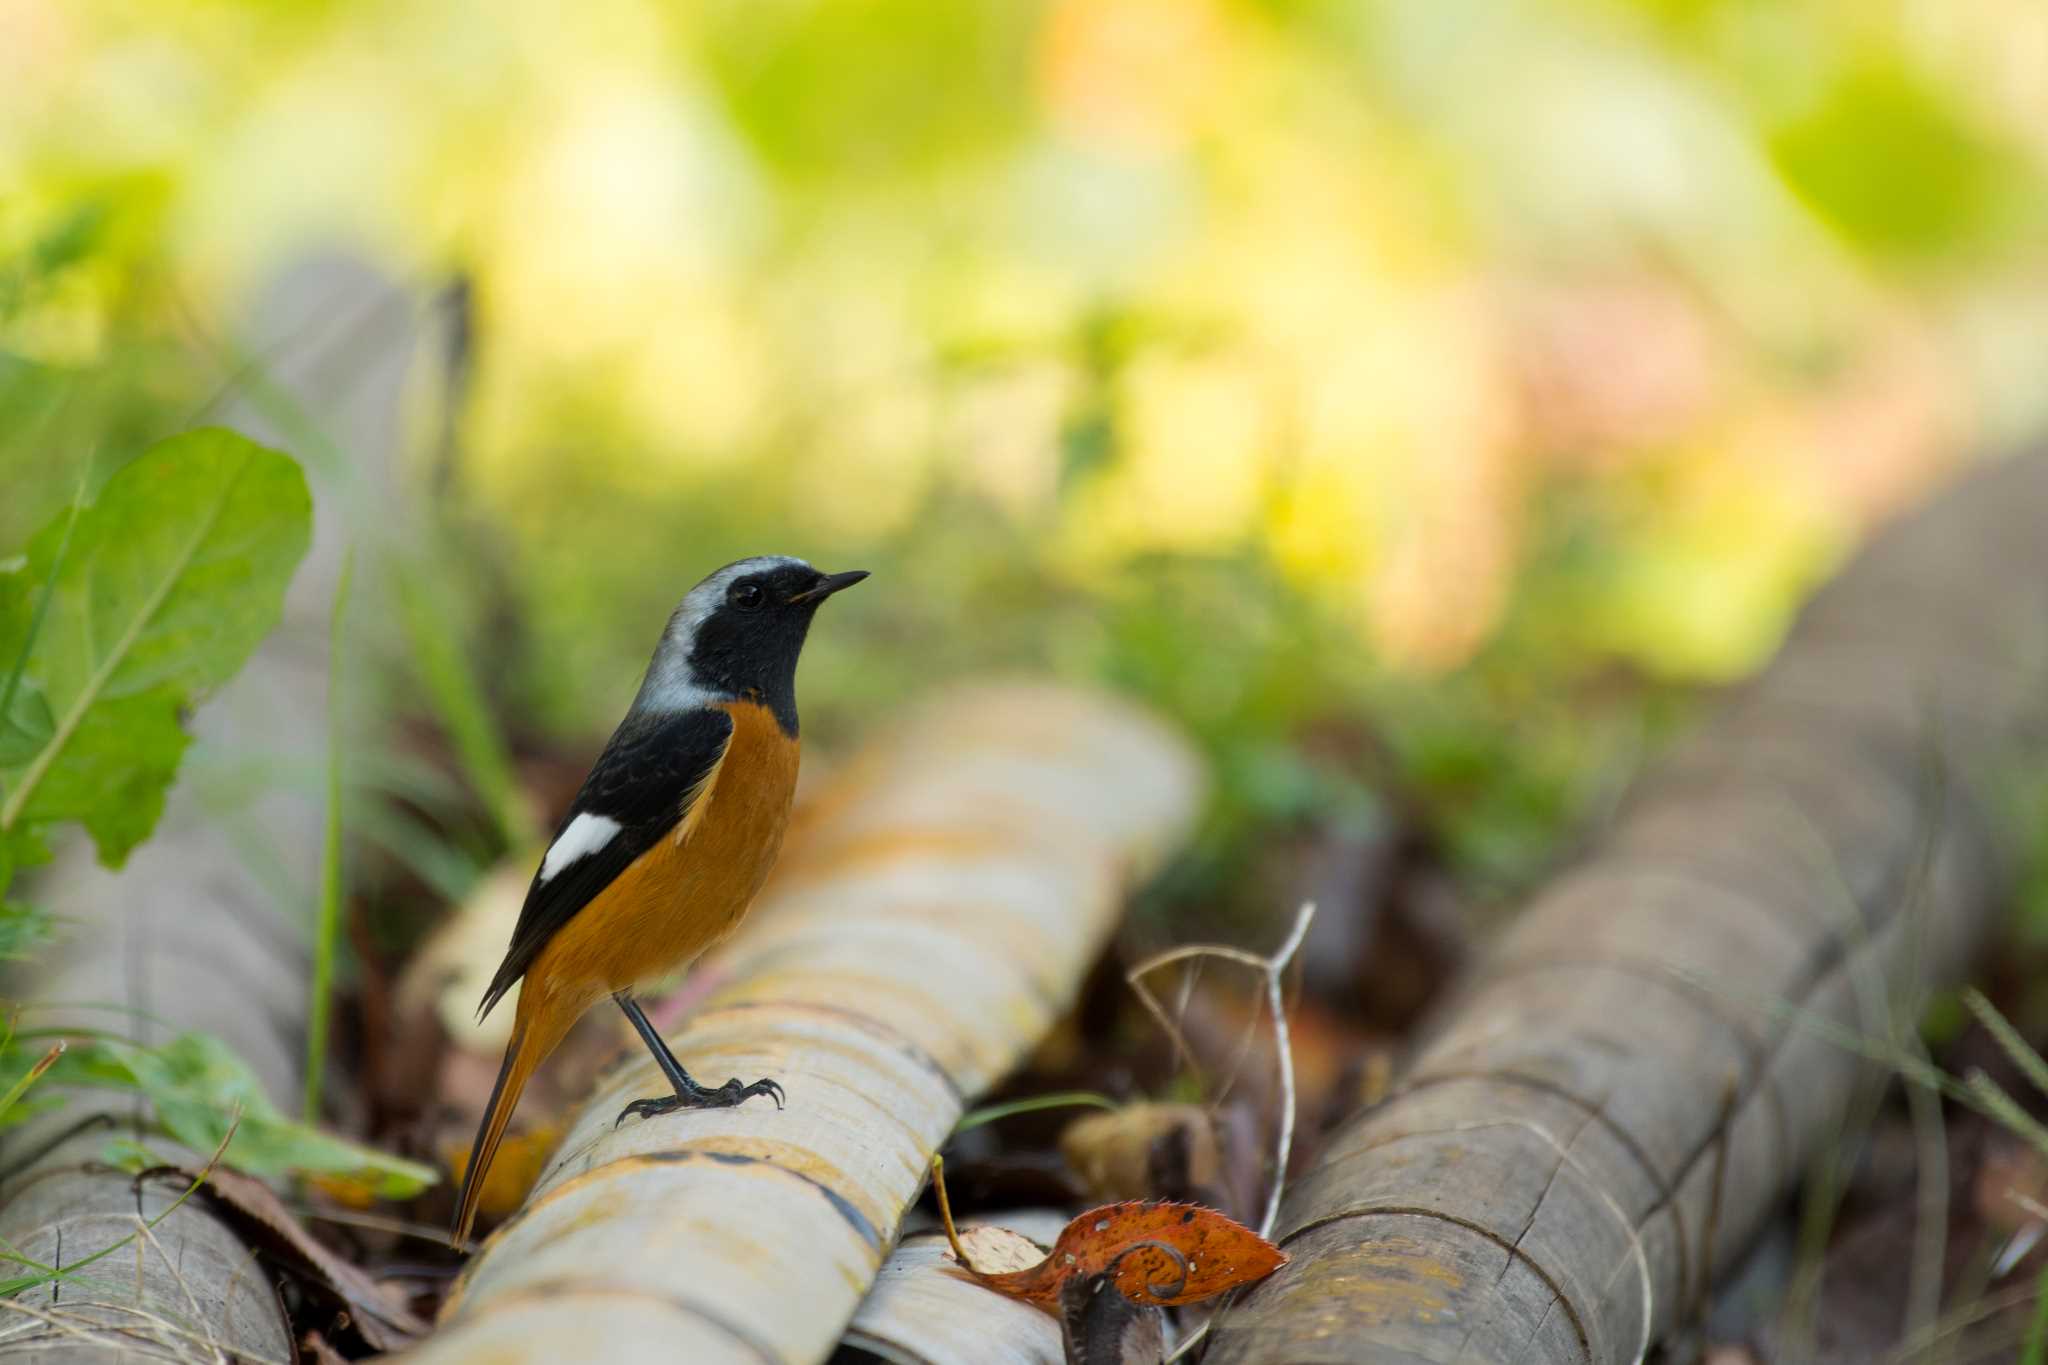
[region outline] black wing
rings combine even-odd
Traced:
[[[556,841],[580,814],[604,816],[622,826],[603,846],[557,869],[546,881],[538,870],[529,889],[507,953],[479,1007],[480,1019],[521,978],[553,935],[681,820],[723,757],[734,730],[732,719],[721,709],[704,708],[659,715],[629,716],[608,742],[555,835]]]

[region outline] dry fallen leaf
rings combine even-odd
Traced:
[[[1132,1103],[1110,1113],[1089,1114],[1070,1123],[1060,1137],[1058,1149],[1094,1197],[1108,1201],[1139,1199],[1189,1199],[1219,1207],[1229,1207],[1220,1196],[1224,1163],[1215,1116],[1206,1108],[1190,1104]]]
[[[397,1350],[425,1333],[429,1325],[414,1313],[399,1293],[373,1279],[366,1271],[316,1240],[267,1185],[242,1173],[216,1166],[204,1174],[204,1191],[213,1204],[231,1217],[243,1239],[292,1271],[296,1280],[315,1295],[348,1311],[355,1330],[373,1351]],[[138,1179],[165,1178],[188,1185],[200,1180],[202,1174],[173,1166],[144,1171]]]
[[[1021,1270],[991,1271],[976,1265],[954,1226],[943,1178],[943,1160],[934,1154],[932,1172],[942,1223],[963,1271],[982,1284],[1060,1316],[1062,1291],[1069,1282],[1105,1275],[1123,1296],[1138,1304],[1174,1306],[1196,1302],[1265,1277],[1287,1261],[1286,1255],[1257,1233],[1217,1211],[1194,1204],[1136,1201],[1105,1205],[1079,1215],[1068,1224],[1045,1259]]]
[[[1286,1255],[1255,1232],[1217,1211],[1196,1205],[1134,1201],[1091,1209],[1070,1222],[1045,1260],[1026,1270],[986,1274],[967,1266],[983,1284],[1057,1313],[1061,1289],[1070,1280],[1108,1272],[1122,1295],[1139,1304],[1180,1305],[1212,1297],[1236,1286],[1262,1279],[1287,1261]]]
[[[360,1211],[374,1208],[379,1198],[378,1186],[373,1180],[350,1174],[326,1173],[313,1173],[305,1177],[306,1184],[344,1208]]]
[[[1045,1259],[1046,1249],[1018,1232],[992,1224],[969,1226],[959,1231],[958,1242],[974,1265],[992,1273],[1023,1271]]]
[[[559,1142],[563,1130],[559,1124],[542,1122],[526,1131],[513,1133],[505,1138],[497,1156],[485,1176],[478,1207],[485,1216],[495,1218],[509,1215],[522,1205]],[[469,1144],[462,1144],[448,1154],[447,1165],[453,1183],[459,1186],[471,1154]]]

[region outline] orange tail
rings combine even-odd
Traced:
[[[451,1231],[451,1245],[459,1249],[469,1240],[485,1178],[504,1136],[512,1114],[528,1080],[540,1059],[525,1043],[529,1033],[522,1022],[513,1033],[470,1154]]]
[[[463,1185],[451,1231],[451,1244],[459,1249],[469,1240],[484,1183],[521,1095],[534,1070],[562,1038],[581,1010],[531,1009],[528,998],[536,994],[530,981],[519,1001],[515,1026],[465,1170]]]

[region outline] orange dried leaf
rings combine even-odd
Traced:
[[[559,1124],[541,1123],[527,1132],[510,1134],[504,1141],[496,1159],[486,1173],[479,1197],[479,1209],[488,1216],[503,1217],[517,1210],[538,1180],[561,1137],[562,1130]],[[467,1143],[449,1154],[448,1166],[453,1180],[459,1186],[472,1153]]]
[[[997,1225],[974,1225],[959,1231],[958,1241],[970,1264],[982,1272],[993,1274],[1027,1270],[1046,1258],[1045,1248],[1022,1234]]]
[[[1049,1255],[1037,1265],[1018,1271],[985,1274],[970,1265],[966,1267],[982,1284],[1057,1314],[1061,1290],[1073,1279],[1109,1274],[1119,1291],[1133,1302],[1148,1305],[1179,1305],[1200,1301],[1267,1276],[1288,1260],[1285,1254],[1255,1232],[1214,1210],[1193,1204],[1135,1201],[1101,1206],[1078,1216],[1064,1229]]]
[[[305,1177],[306,1183],[343,1207],[357,1211],[372,1209],[378,1201],[378,1187],[373,1180],[346,1174],[330,1173],[311,1173]]]

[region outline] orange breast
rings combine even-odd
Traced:
[[[781,732],[769,710],[749,702],[723,704],[735,726],[723,758],[676,830],[640,857],[557,932],[530,968],[522,994],[544,993],[555,1008],[589,1001],[680,970],[729,934],[739,923],[777,859],[787,825],[799,761],[799,742]]]

